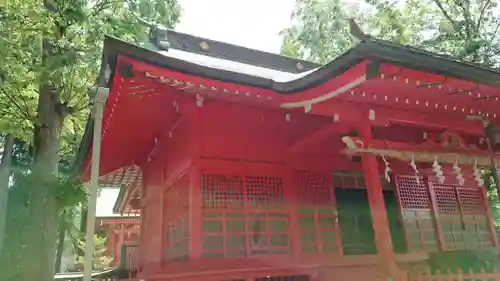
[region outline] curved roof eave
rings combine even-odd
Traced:
[[[105,41],[105,49],[115,55],[120,54],[164,68],[210,79],[272,90],[280,94],[292,94],[312,88],[325,82],[341,74],[350,68],[365,60],[370,60],[446,76],[495,87],[500,87],[500,72],[475,64],[460,62],[445,56],[438,55],[411,47],[390,43],[386,41],[370,38],[365,39],[334,60],[304,75],[296,75],[297,78],[287,81],[276,81],[272,79],[229,70],[206,66],[170,56],[166,56],[160,52],[133,45],[108,36]]]

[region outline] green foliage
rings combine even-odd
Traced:
[[[94,240],[95,249],[93,255],[93,270],[105,270],[110,268],[113,258],[108,256],[107,255],[107,238],[95,235]],[[84,258],[85,240],[77,240],[77,254],[78,252],[77,261],[77,269],[83,270]]]
[[[55,187],[56,189],[56,196],[60,209],[70,208],[81,205],[85,205],[87,201],[87,190],[83,184],[81,184],[77,178],[73,177],[60,176],[58,181]]]
[[[494,180],[493,175],[491,170],[487,170],[483,171],[483,178],[487,192],[487,195],[490,202],[495,225],[497,232],[497,236],[500,237],[500,201],[498,197],[498,190]]]
[[[114,36],[132,42],[140,42],[146,40],[147,28],[139,23],[138,18],[171,27],[179,20],[180,8],[175,0],[100,0],[96,1],[78,0],[52,0],[47,6],[51,12],[38,1],[30,0],[10,0],[6,9],[1,10],[2,25],[0,27],[0,50],[2,54],[0,61],[1,68],[0,73],[0,132],[13,132],[18,137],[28,142],[32,141],[32,134],[37,108],[39,90],[42,83],[48,83],[60,92],[61,102],[68,110],[68,117],[64,121],[64,128],[62,132],[62,149],[67,150],[67,142],[74,142],[74,135],[82,135],[85,118],[88,114],[88,102],[86,93],[93,84],[98,73],[104,35]],[[43,50],[50,43],[49,57]]]
[[[349,34],[346,21],[347,15],[347,11],[343,7],[341,0],[332,0],[328,1],[316,0],[298,0],[295,8],[292,14],[293,25],[282,32],[284,39],[282,47],[282,53],[287,56],[300,57],[310,60],[324,63],[331,60],[343,52],[351,46],[353,41]]]
[[[25,149],[33,145],[33,133],[39,108],[38,99],[42,85],[48,84],[59,93],[61,107],[66,111],[63,126],[60,135],[60,170],[67,175],[73,161],[84,130],[85,122],[89,112],[87,92],[93,85],[98,74],[104,35],[109,35],[133,42],[140,42],[146,40],[147,28],[139,23],[139,18],[145,20],[171,27],[179,20],[180,8],[176,0],[99,0],[95,1],[79,0],[58,0],[46,1],[45,8],[40,1],[28,0],[11,0],[5,9],[1,9],[0,42],[0,100],[0,132],[13,133],[23,144],[23,170],[29,170],[33,149]],[[56,195],[62,206],[79,202],[84,195],[82,187],[66,175],[60,177]]]
[[[471,270],[474,272],[479,273],[483,270],[490,271],[498,265],[500,261],[500,257],[498,249],[493,247],[487,248],[472,250],[461,250],[437,252],[429,253],[428,263],[432,272],[440,271],[441,272],[446,272],[449,270],[452,272],[457,272],[460,270],[463,272],[468,272]]]
[[[176,0],[9,0],[7,6],[0,10],[0,112],[0,133],[11,133],[18,139],[14,152],[12,175],[13,185],[10,191],[8,224],[7,228],[11,233],[6,235],[6,249],[1,256],[0,280],[52,280],[52,261],[45,258],[54,256],[57,216],[86,201],[85,189],[68,172],[76,153],[89,111],[88,90],[93,87],[99,70],[104,36],[109,35],[134,43],[145,41],[148,29],[139,22],[143,20],[171,27],[179,20],[180,8]]]
[[[282,52],[287,55],[302,57],[324,63],[332,59],[348,49],[354,42],[348,31],[347,18],[355,18],[360,23],[365,32],[378,38],[389,40],[393,42],[415,46],[461,59],[496,67],[500,62],[500,40],[497,32],[500,26],[498,0],[480,0],[476,1],[456,0],[366,0],[357,7],[350,7],[341,0],[297,0],[296,7],[292,15],[293,23],[290,27],[283,31],[283,45]]]

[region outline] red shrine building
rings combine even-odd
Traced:
[[[495,70],[457,61],[420,50],[366,37],[348,51],[324,66],[171,31],[154,31],[149,45],[140,47],[111,38],[105,40],[99,85],[110,89],[103,120],[101,163],[101,184],[120,184],[122,192],[115,209],[120,213],[141,213],[135,227],[121,222],[112,231],[137,227],[138,256],[131,256],[137,272],[128,279],[153,281],[174,280],[257,280],[339,280],[445,280],[476,275],[476,280],[500,280],[496,271],[431,272],[429,260],[432,255],[496,248],[499,244],[481,172],[497,160],[496,141],[486,137],[485,124],[500,125],[500,73]],[[93,123],[89,121],[80,152],[79,164],[82,181],[89,179]]]
[[[106,256],[113,258],[111,266],[118,267],[125,267],[135,269],[137,265],[133,263],[138,260],[139,222],[140,220],[138,211],[130,208],[130,204],[125,204],[126,200],[130,200],[132,198],[125,198],[125,194],[129,196],[133,193],[126,193],[126,184],[122,188],[110,187],[103,187],[99,192],[97,200],[96,213],[96,227],[98,235],[103,236],[107,238],[107,249]]]

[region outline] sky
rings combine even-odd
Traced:
[[[180,22],[175,29],[178,31],[210,39],[221,41],[264,51],[276,53],[280,53],[281,39],[278,33],[289,25],[290,21],[290,17],[296,0],[179,0],[180,4],[183,10]]]

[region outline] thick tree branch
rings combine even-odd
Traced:
[[[104,0],[97,2],[92,8],[92,13],[88,16],[90,17],[94,17],[106,9],[111,7],[111,5],[109,2],[109,0]]]
[[[454,0],[455,4],[462,10],[462,14],[465,20],[466,28],[466,38],[467,42],[472,40],[473,32],[473,26],[472,26],[474,23],[470,14],[470,3],[467,1],[458,0]]]
[[[460,33],[461,35],[462,33],[457,23],[449,14],[444,7],[440,0],[432,0],[438,7],[443,15],[450,23],[453,27],[455,31]]]
[[[487,0],[484,5],[481,9],[479,16],[477,20],[476,27],[476,32],[479,33],[482,21],[486,10],[491,4],[491,0]]]

